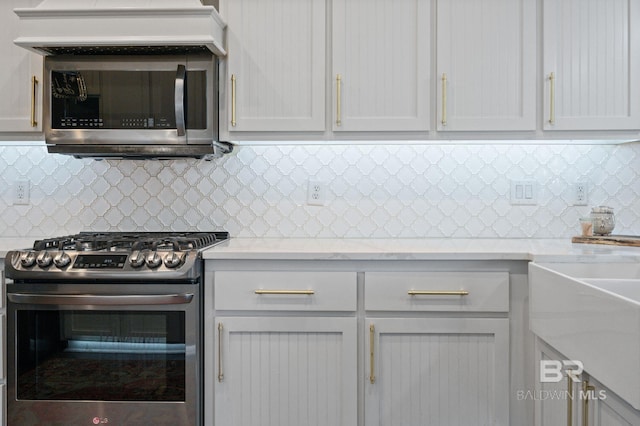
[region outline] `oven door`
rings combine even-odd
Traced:
[[[114,284],[60,285],[8,284],[7,288],[8,310],[8,363],[7,416],[8,424],[63,424],[68,425],[103,424],[165,424],[200,425],[201,367],[199,318],[201,311],[197,284],[140,284],[134,285]]]

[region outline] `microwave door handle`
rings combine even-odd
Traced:
[[[103,305],[116,306],[139,305],[166,305],[189,304],[195,296],[191,293],[179,294],[139,294],[117,295],[66,294],[42,294],[20,293],[12,293],[7,295],[8,300],[13,303],[20,304],[61,305]]]
[[[184,101],[185,95],[185,89],[186,69],[184,65],[178,65],[176,75],[174,100],[175,98],[175,109],[176,123],[177,135],[180,137],[186,134]]]

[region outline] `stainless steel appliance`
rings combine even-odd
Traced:
[[[10,251],[5,260],[7,282],[7,422],[11,425],[88,425],[95,424],[138,425],[146,424],[202,425],[203,358],[202,353],[203,250],[228,239],[227,232],[196,233],[83,233],[57,238],[36,241],[32,249]]]
[[[102,48],[94,48],[96,55],[74,55],[74,49],[67,48],[68,55],[45,57],[43,120],[48,152],[73,155],[77,157],[119,157],[168,158],[182,157],[215,158],[231,151],[231,145],[218,141],[217,61],[211,53],[198,53],[162,55],[103,55]],[[129,53],[136,53],[137,49],[131,48]]]

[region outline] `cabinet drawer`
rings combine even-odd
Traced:
[[[214,278],[215,294],[214,305],[216,310],[254,310],[265,311],[278,310],[301,311],[355,311],[357,306],[356,301],[356,284],[357,280],[355,272],[331,272],[257,271],[217,271]]]
[[[466,311],[507,312],[509,307],[509,277],[507,272],[371,272],[365,274],[365,309],[377,311]]]

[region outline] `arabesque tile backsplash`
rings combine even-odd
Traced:
[[[408,238],[423,237],[492,238],[568,238],[578,232],[578,218],[587,215],[592,205],[608,205],[615,208],[617,220],[616,234],[640,234],[640,143],[617,145],[502,144],[488,145],[326,145],[242,146],[224,158],[209,162],[194,160],[109,160],[99,161],[48,154],[43,146],[18,146],[7,142],[0,145],[0,236],[49,236],[86,230],[195,230],[226,229],[235,237]],[[539,185],[538,206],[510,205],[510,180],[534,179]],[[326,206],[306,205],[307,183],[310,178],[325,183],[329,194]],[[30,180],[30,205],[12,205],[14,182],[22,178]],[[589,206],[573,206],[572,186],[578,181],[588,182]]]

